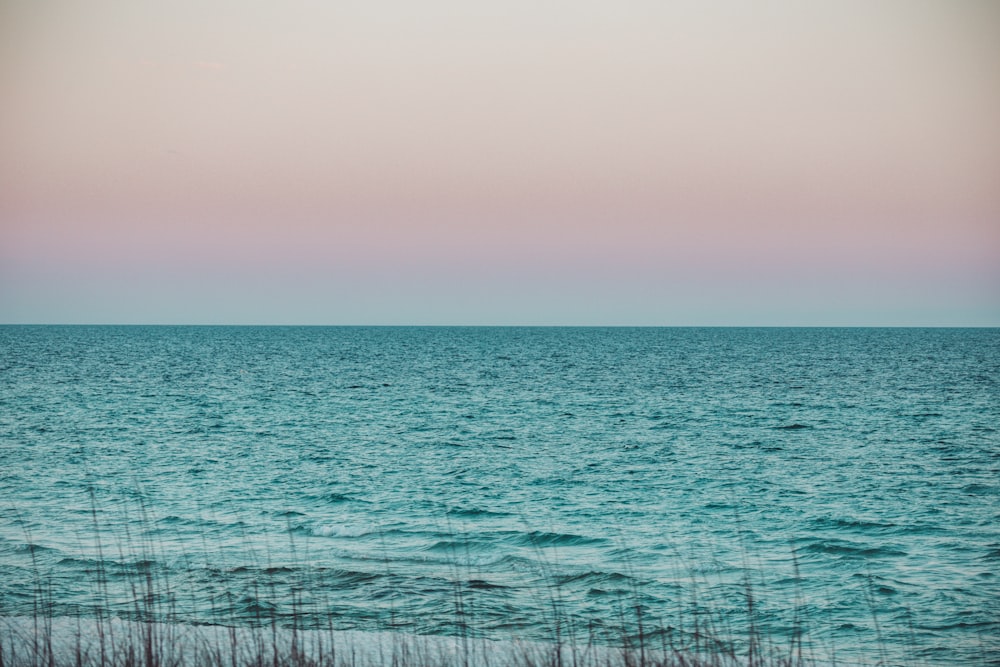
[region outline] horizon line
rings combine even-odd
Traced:
[[[146,322],[0,322],[0,327],[164,327],[241,328],[471,328],[485,328],[616,329],[995,329],[1000,328],[1000,323],[994,324],[465,324],[455,323],[447,324],[411,323],[407,324],[365,323],[331,323],[327,324],[307,323],[220,323],[194,322],[190,323]]]

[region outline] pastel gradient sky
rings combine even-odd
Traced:
[[[1000,325],[1000,3],[989,0],[865,0],[760,2],[636,0],[425,0],[286,0],[0,0],[0,323],[107,323],[814,325]]]

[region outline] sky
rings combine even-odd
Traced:
[[[0,0],[0,323],[1000,326],[1000,4],[989,0],[692,1],[644,0],[397,0],[88,0]]]

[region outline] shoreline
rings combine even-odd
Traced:
[[[0,666],[11,667],[376,667],[391,665],[395,667],[821,667],[825,666],[858,667],[867,663],[851,662],[796,649],[781,651],[760,642],[747,655],[708,649],[684,650],[655,645],[655,638],[646,645],[625,648],[578,641],[546,642],[411,634],[387,631],[297,629],[271,625],[256,627],[137,621],[114,618],[0,616]]]

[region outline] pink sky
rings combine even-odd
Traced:
[[[189,2],[161,3],[10,0],[0,5],[0,322],[71,322],[505,324],[831,324],[1000,325],[1000,6],[985,0],[853,2],[590,2]]]

